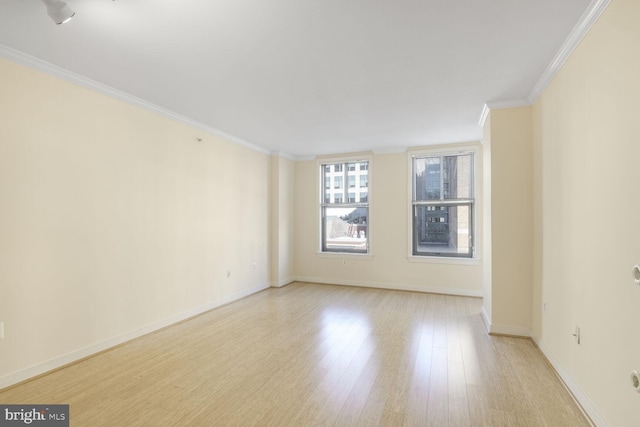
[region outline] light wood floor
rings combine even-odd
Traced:
[[[534,345],[527,339],[488,336],[480,318],[481,299],[395,291],[296,283],[280,289],[270,289],[142,338],[32,381],[0,392],[0,403],[70,404],[71,426],[289,426],[402,426],[590,426]]]

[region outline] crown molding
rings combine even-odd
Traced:
[[[515,108],[528,106],[532,105],[527,99],[523,98],[521,99],[505,100],[493,101],[485,103],[481,112],[480,118],[478,123],[480,127],[484,127],[486,120],[488,117],[490,110],[504,109],[509,108]]]
[[[493,101],[487,102],[486,105],[489,110],[493,110],[502,109],[524,107],[533,105],[525,97],[520,99],[503,100]]]
[[[572,30],[549,65],[531,91],[527,97],[529,104],[533,104],[562,67],[590,29],[598,19],[609,4],[611,0],[592,0],[589,6],[576,25]]]
[[[266,154],[270,154],[269,150],[243,140],[230,134],[164,108],[104,84],[85,77],[78,74],[2,44],[0,44],[0,56],[8,60],[37,70],[44,73],[64,80],[69,82],[124,102],[181,123],[197,128],[201,130],[221,137],[231,142],[242,146],[246,148]]]
[[[483,106],[479,120],[478,125],[482,128],[484,128],[484,126],[488,117],[490,110],[489,106],[485,103]]]
[[[278,151],[272,151],[270,154],[273,156],[282,158],[293,161],[297,161],[298,159],[297,157],[290,154],[286,152],[277,150]]]
[[[527,97],[522,99],[502,100],[488,102],[484,105],[479,118],[479,126],[483,128],[490,111],[496,109],[513,108],[533,105],[573,52],[590,29],[598,19],[609,4],[611,0],[593,0],[563,43],[551,62],[532,89]]]

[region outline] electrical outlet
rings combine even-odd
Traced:
[[[254,262],[253,264],[252,262],[252,266],[255,271],[256,267],[256,263]]]
[[[342,265],[345,266],[347,265],[347,260],[345,259],[342,260]]]
[[[231,270],[227,270],[227,278],[230,278],[231,276]]]
[[[547,304],[545,301],[543,304],[543,311],[546,311],[547,309]]]
[[[640,393],[640,374],[635,370],[631,372],[631,378],[632,386],[635,390],[636,392]]]

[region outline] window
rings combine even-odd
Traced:
[[[369,249],[368,244],[369,240],[368,219],[369,207],[367,190],[356,190],[359,175],[361,183],[364,178],[368,184],[368,161],[361,160],[342,163],[324,164],[320,165],[321,177],[321,182],[326,182],[327,178],[333,176],[334,183],[341,183],[334,185],[333,189],[324,185],[322,190],[321,219],[321,252],[358,253],[368,253]],[[343,187],[343,181],[349,184]]]
[[[412,201],[412,254],[418,256],[461,257],[473,257],[473,229],[474,191],[473,187],[474,157],[470,152],[461,154],[413,156],[412,165],[413,194]]]
[[[368,175],[360,175],[360,188],[364,188],[368,187]]]

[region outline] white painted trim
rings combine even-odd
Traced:
[[[490,110],[486,102],[483,106],[479,120],[478,125],[482,128],[484,128],[487,119],[489,115]]]
[[[599,427],[608,427],[609,424],[604,417],[598,410],[578,384],[563,367],[555,356],[543,341],[533,337],[534,342],[542,352],[566,386],[580,405],[584,411],[594,424]]]
[[[446,257],[428,256],[419,256],[411,254],[407,256],[407,261],[413,263],[438,264],[444,264],[466,266],[478,266],[482,264],[482,260],[479,258]]]
[[[131,331],[71,352],[55,358],[0,377],[0,390],[26,380],[77,361],[126,342],[190,318],[224,305],[246,297],[268,288],[269,286],[265,285],[261,285],[206,304],[205,305],[193,308]]]
[[[320,277],[296,276],[294,280],[301,282],[306,282],[322,284],[348,286],[363,287],[381,289],[399,290],[449,295],[475,297],[482,297],[483,293],[481,290],[477,291],[471,290],[452,288],[436,287],[432,286],[404,284],[346,280],[340,279],[333,279]]]
[[[307,155],[305,156],[298,156],[296,157],[296,161],[307,161],[316,160],[318,156],[314,155]]]
[[[505,100],[491,101],[486,104],[489,110],[504,109],[511,108],[516,108],[530,106],[531,104],[527,99],[524,98],[520,99],[515,99]]]
[[[501,101],[490,101],[486,104],[489,110],[502,110],[506,108],[512,108],[527,107],[532,106],[528,99],[523,98],[521,99],[505,99]]]
[[[266,154],[270,154],[270,150],[263,148],[222,131],[139,98],[99,82],[90,79],[73,72],[49,63],[2,44],[0,44],[0,56],[10,61],[35,69],[39,71],[113,98],[144,109],[151,112],[215,135],[246,148]]]
[[[509,336],[524,337],[531,337],[532,333],[530,329],[521,327],[507,326],[501,325],[489,324],[488,330],[490,334],[505,335]]]
[[[271,287],[283,287],[289,284],[294,282],[296,280],[293,278],[287,278],[274,283],[272,283]]]
[[[576,25],[572,30],[549,65],[531,91],[527,97],[528,102],[532,104],[536,101],[570,56],[609,4],[611,0],[592,0],[589,6]]]
[[[498,325],[492,324],[484,306],[481,309],[481,315],[485,328],[489,334],[505,335],[512,336],[521,337],[525,337],[532,338],[532,331],[527,328],[510,326]]]
[[[555,76],[588,32],[604,11],[610,2],[610,0],[592,0],[589,6],[570,33],[550,63],[526,98],[506,100],[491,101],[484,104],[479,121],[479,126],[483,128],[490,111],[496,109],[514,108],[533,105],[537,99]]]
[[[298,159],[297,157],[283,151],[274,151],[270,153],[273,156],[282,158],[287,159],[293,161],[297,161]]]
[[[479,126],[483,128],[485,124],[491,110],[525,107],[533,104],[527,99],[512,99],[514,100],[509,100],[493,101],[485,103],[482,110],[479,121]]]
[[[489,318],[489,317],[485,309],[484,304],[481,308],[481,316],[487,333],[490,333],[491,324]]]

